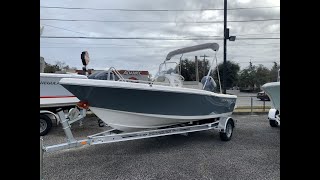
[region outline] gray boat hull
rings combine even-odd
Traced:
[[[104,86],[83,84],[77,84],[60,81],[60,84],[82,101],[88,102],[90,109],[103,121],[110,126],[120,130],[129,131],[130,128],[137,129],[154,128],[198,120],[214,118],[223,115],[229,115],[234,111],[236,100],[236,96],[231,96],[221,97],[217,94],[212,92],[205,92],[204,94],[194,93],[193,92],[200,92],[204,90],[193,90],[185,88],[169,87],[156,88],[160,85],[155,85],[152,87],[146,84],[110,81],[98,82]],[[135,86],[140,86],[144,88],[135,88]],[[181,89],[179,91],[173,91],[176,89]],[[123,87],[116,87],[117,84]],[[186,89],[186,93],[181,90]],[[90,80],[93,82],[96,80]]]

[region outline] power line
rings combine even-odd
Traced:
[[[42,25],[54,28],[63,30],[72,32],[80,34],[86,35],[88,35],[80,32],[79,32],[64,28],[59,27],[46,24],[42,24]]]
[[[51,44],[69,44],[86,45],[106,45],[120,47],[127,47],[131,46],[136,47],[151,47],[149,46],[140,46],[124,44],[120,44],[100,43],[86,43],[64,42],[42,42],[40,43]],[[281,43],[265,43],[261,44],[247,44],[233,45],[229,45],[229,47],[247,46],[256,46],[273,45],[278,45]],[[172,47],[174,48],[178,46],[151,46],[154,47]],[[193,46],[194,44],[192,45],[182,45],[185,46]]]
[[[164,38],[158,37],[87,37],[81,36],[83,37],[77,36],[79,37],[61,36],[42,36],[39,38],[58,39],[112,39],[129,40],[222,40],[222,38],[211,39],[205,38],[207,39],[191,38],[178,38],[162,37]]]
[[[229,46],[227,47],[234,48],[251,48],[249,49],[254,48],[272,48],[276,49],[281,48],[279,46],[275,47],[276,46],[252,46],[250,47],[249,45],[249,47],[245,45],[241,45],[243,46],[240,45],[238,46]]]
[[[248,44],[242,45],[243,46],[250,45],[248,46],[253,45],[255,46],[256,45],[274,45],[279,44],[280,46],[280,43],[270,43],[256,44],[250,44],[246,43]]]
[[[273,34],[281,34],[279,32],[277,33],[265,33],[251,34],[241,34],[233,33],[234,35],[239,36],[247,36],[256,35],[260,35]]]
[[[232,58],[229,59],[241,58],[239,57],[254,59],[263,59],[272,57],[270,56],[253,56],[243,55],[235,54],[231,53]],[[274,56],[273,55],[273,59],[280,59],[280,57]]]
[[[210,11],[221,10],[225,10],[222,8],[213,8],[195,9],[134,9],[116,8],[90,8],[72,7],[53,6],[40,6],[40,8],[53,9],[59,9],[78,10],[89,10],[108,11],[140,11],[144,12],[148,11],[153,12],[161,12],[178,11]],[[274,8],[278,8],[281,6],[268,6],[266,7],[251,7],[233,8],[229,8],[228,10],[238,10],[255,9],[265,9]]]
[[[48,21],[56,21],[75,22],[86,22],[113,23],[181,23],[198,24],[217,23],[223,23],[224,21],[220,20],[222,21],[166,21],[148,20],[138,20],[134,21],[120,20],[92,20],[74,19],[66,19],[48,18],[42,18],[39,20]],[[277,21],[281,19],[255,19],[253,20],[241,20],[227,21],[231,23],[248,22],[256,22],[273,21]]]
[[[40,48],[142,48],[140,49],[147,48],[155,48],[153,49],[162,48],[179,48],[177,47],[161,47],[145,46],[110,46],[106,47],[100,46],[75,46],[77,47],[73,46],[74,47],[70,46],[43,46],[41,47],[40,45]],[[280,48],[278,47],[253,47],[256,48]],[[233,48],[240,48],[242,47],[234,46],[230,46]]]
[[[128,46],[128,44],[124,45],[120,44],[109,44],[101,43],[103,44],[99,43],[76,43],[78,46],[78,44],[83,45],[109,45],[124,46]],[[42,42],[40,43],[55,44],[76,44],[73,42],[74,43],[69,42]]]
[[[48,47],[45,46],[43,47],[40,46],[40,48],[142,48],[140,49],[147,48],[175,48],[173,47],[156,47],[140,46],[110,46],[106,47],[96,46],[81,46],[83,47],[79,46],[75,47],[66,46],[62,46]]]
[[[243,62],[235,62],[238,63],[251,63],[249,62],[254,63],[273,63],[277,61],[249,61],[245,62],[241,61]],[[279,63],[281,62],[276,62]]]
[[[179,37],[182,38],[201,38],[216,37],[223,38],[223,36],[217,36],[219,35],[212,36],[206,35],[208,36],[189,36]],[[236,34],[234,35],[241,36],[246,36],[255,35],[259,35],[274,34],[281,34],[279,33],[264,33],[260,34],[242,34],[238,35]],[[253,45],[258,45],[256,44],[250,44]],[[68,44],[72,44],[74,43],[70,43]],[[102,44],[105,45],[107,44]],[[62,44],[64,44],[63,42]],[[109,45],[108,43],[107,45]]]
[[[280,37],[273,37],[259,38],[253,37],[251,38],[237,38],[237,40],[252,40],[263,39],[267,40],[276,39],[280,39]]]
[[[223,38],[208,38],[204,39],[196,38],[180,38],[162,37],[93,37],[81,36],[75,37],[77,36],[72,37],[68,36],[42,36],[39,38],[52,39],[110,39],[129,40],[223,40]],[[270,37],[260,38],[254,37],[252,38],[237,38],[237,40],[249,40],[266,39],[264,40],[271,39],[280,39],[280,37]]]

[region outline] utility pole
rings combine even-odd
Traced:
[[[276,69],[278,66],[276,61],[274,61],[274,65]]]
[[[227,71],[227,65],[226,61],[227,57],[227,38],[230,41],[234,41],[236,40],[236,36],[229,36],[229,28],[227,28],[227,0],[224,0],[224,54],[223,71],[223,93],[226,94],[226,87]]]
[[[179,70],[179,75],[181,75],[181,72],[182,68],[181,70],[182,65],[182,61],[183,53],[180,57]]]
[[[229,35],[227,35],[227,0],[224,0],[224,55],[223,72],[223,94],[226,94],[226,70],[227,66],[226,61],[226,50],[227,50],[226,46],[227,40],[229,37]]]
[[[203,56],[199,56],[204,58],[203,61],[203,75],[206,76],[206,72],[204,71],[206,71],[205,62],[205,58],[210,56],[206,56],[205,53]]]
[[[196,55],[195,58],[195,69],[196,77],[196,81],[199,82],[199,78],[198,67],[198,60]]]

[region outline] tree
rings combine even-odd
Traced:
[[[185,81],[195,81],[195,62],[191,61],[190,62],[187,58],[181,61],[181,74],[185,79]]]
[[[67,63],[60,61],[56,61],[55,64],[52,65],[48,63],[45,63],[45,65],[44,72],[47,73],[55,73],[56,71],[60,71],[64,69],[67,70],[71,69],[68,67],[70,66],[65,64]],[[74,68],[76,69],[75,66]]]
[[[45,63],[44,73],[55,73],[56,71],[60,71],[59,66],[55,65],[52,65],[48,63]]]
[[[264,84],[268,82],[269,82],[270,76],[270,70],[262,65],[261,64],[256,68],[255,77],[255,83],[257,87],[261,87]]]
[[[226,87],[227,89],[235,86],[238,86],[238,82],[239,76],[238,74],[240,70],[240,65],[232,61],[226,61],[226,71],[227,75],[226,80]],[[221,64],[218,64],[219,73],[221,82],[222,84],[223,76],[223,70],[224,66],[223,63],[219,63]],[[218,89],[220,86],[218,80],[218,73],[216,67],[213,72],[213,77],[217,82]]]
[[[227,81],[227,88],[229,88],[238,85],[238,73],[240,69],[240,66],[236,63],[231,61],[227,61],[227,74],[228,72]],[[187,59],[183,59],[181,63],[181,74],[185,79],[185,81],[194,81],[196,80],[195,69],[195,61],[191,61]],[[202,78],[207,75],[210,68],[210,64],[208,60],[199,60],[198,63],[199,80],[200,82]],[[212,69],[210,76],[214,76],[213,77],[217,84],[219,90],[219,85],[218,74],[215,68],[213,71]],[[218,66],[219,70],[220,78],[221,81],[223,78],[223,65],[221,62]]]
[[[66,63],[61,61],[57,61],[56,60],[55,65],[59,67],[60,71],[61,70],[65,69],[63,70],[69,70],[70,69],[69,65],[66,65]]]
[[[239,79],[240,89],[245,89],[249,91],[258,90],[260,90],[260,87],[264,84],[268,82],[273,82],[277,80],[278,72],[279,67],[278,66],[276,62],[274,62],[274,65],[271,70],[270,70],[262,65],[261,64],[257,66],[253,66],[252,63],[246,68],[241,71],[240,74]]]
[[[270,71],[269,81],[272,82],[273,82],[277,81],[278,73],[279,68],[280,70],[280,66],[278,66],[277,62],[274,62],[274,64]]]
[[[253,66],[251,63],[249,66],[241,71],[240,72],[239,79],[239,83],[240,89],[249,89],[251,92],[256,86],[256,66]]]
[[[185,79],[185,81],[194,81],[196,80],[195,67],[195,61],[193,60],[188,60],[187,58],[181,61],[181,74]],[[198,69],[199,77],[199,81],[201,81],[202,77],[206,76],[209,70],[209,64],[208,60],[202,61],[204,60],[199,60],[198,63]]]

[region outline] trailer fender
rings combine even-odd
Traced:
[[[57,122],[57,125],[60,121],[60,119],[58,115],[50,111],[46,110],[40,110],[40,114],[50,114],[54,115],[55,118]]]
[[[273,108],[269,110],[268,117],[269,120],[276,120],[276,118],[277,110]]]
[[[232,123],[233,128],[235,127],[236,123],[236,122],[233,118],[229,117],[220,117],[219,121],[218,128],[220,131],[221,132],[225,132],[226,126],[229,121]]]

